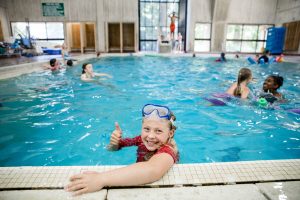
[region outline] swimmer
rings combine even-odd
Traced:
[[[265,98],[269,103],[273,103],[278,100],[283,100],[284,98],[282,94],[277,91],[283,84],[284,78],[280,76],[270,75],[265,80],[263,84],[263,93],[262,91],[259,95],[260,98]]]
[[[73,61],[71,60],[67,60],[67,63],[66,61],[67,66],[72,67],[73,65]]]
[[[165,106],[150,104],[146,104],[142,110],[142,127],[141,134],[133,138],[123,138],[122,130],[117,122],[115,124],[115,130],[112,132],[108,149],[112,151],[117,151],[125,147],[133,146],[137,146],[137,162],[133,164],[109,171],[101,172],[89,171],[74,175],[70,179],[70,183],[65,188],[68,192],[72,192],[75,195],[80,195],[86,193],[98,191],[105,187],[120,186],[127,186],[142,185],[156,181],[162,178],[168,171],[179,159],[178,151],[174,136],[176,128],[174,122],[176,119],[175,115]]]
[[[50,69],[51,71],[55,71],[61,69],[60,63],[57,59],[53,58],[54,59],[51,59],[49,63],[50,65],[45,66],[45,69]]]
[[[268,56],[270,55],[270,51],[268,50],[266,50],[264,51],[262,56],[258,58],[257,62],[259,63],[257,64],[269,63],[269,57]]]
[[[214,61],[219,62],[226,62],[227,61],[225,57],[225,53],[222,52],[220,55],[220,58],[219,58]]]
[[[232,84],[230,88],[226,91],[226,93],[234,96],[237,97],[244,99],[248,98],[248,96],[250,93],[250,89],[248,88],[248,84],[251,82],[252,78],[252,73],[250,69],[246,68],[241,68],[238,74],[237,82]]]
[[[86,63],[82,65],[82,71],[81,80],[86,81],[93,81],[94,79],[94,77],[100,77],[105,76],[109,78],[112,78],[112,76],[108,74],[102,73],[97,73],[93,72],[93,65],[89,63]]]

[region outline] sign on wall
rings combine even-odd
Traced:
[[[42,8],[43,16],[47,17],[48,16],[64,16],[64,3],[42,3]]]

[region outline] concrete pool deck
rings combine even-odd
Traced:
[[[276,160],[254,161],[213,163],[193,164],[175,164],[172,169],[159,180],[153,183],[140,186],[124,187],[106,188],[98,192],[84,195],[74,198],[70,194],[62,189],[68,182],[68,178],[72,175],[88,170],[99,171],[105,171],[117,168],[122,166],[73,166],[43,167],[0,167],[0,200],[13,199],[17,200],[20,199],[26,200],[43,199],[105,199],[111,200],[120,199],[211,199],[268,199],[300,199],[300,159],[292,159],[288,160]]]

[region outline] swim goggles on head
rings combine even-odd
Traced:
[[[171,119],[171,113],[168,107],[159,105],[151,104],[147,104],[143,107],[142,111],[142,115],[143,117],[151,115],[154,111],[156,112],[157,116],[161,118],[165,118],[169,120]]]

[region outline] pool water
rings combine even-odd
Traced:
[[[230,60],[226,63],[215,63],[213,58],[199,58],[181,57],[177,58],[159,57],[129,57],[109,57],[89,60],[94,66],[94,71],[111,74],[113,79],[103,78],[91,83],[81,82],[80,77],[82,63],[57,73],[53,73],[48,71],[21,76],[11,79],[0,81],[0,156],[0,166],[16,166],[107,165],[123,165],[135,162],[136,158],[136,147],[125,148],[117,152],[110,152],[106,150],[115,121],[119,122],[123,132],[123,137],[133,137],[140,134],[141,124],[141,108],[147,103],[168,105],[177,117],[175,138],[180,152],[180,163],[196,163],[259,160],[300,158],[300,115],[287,111],[291,108],[300,108],[300,78],[300,64],[280,63],[267,66],[249,65],[244,59]],[[278,74],[284,77],[284,83],[280,90],[289,101],[275,106],[275,109],[266,109],[258,107],[252,102],[243,102],[238,100],[227,102],[227,106],[213,106],[203,98],[225,91],[235,81],[238,70],[242,67],[249,67],[257,79],[257,83],[252,83],[250,87],[255,91],[259,91],[265,78],[270,74]]]

